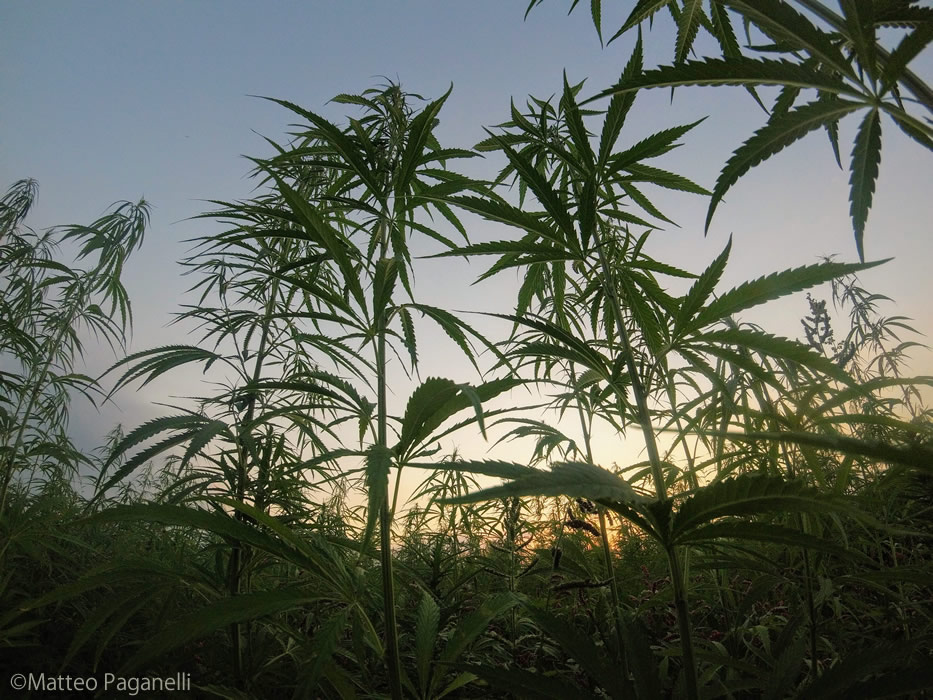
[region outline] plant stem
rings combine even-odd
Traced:
[[[380,520],[380,560],[382,580],[384,614],[385,618],[386,656],[392,700],[402,700],[401,667],[398,645],[392,554],[392,514],[394,505],[389,502],[388,477],[379,484],[384,491],[381,497]],[[383,448],[388,448],[387,381],[387,345],[386,341],[387,327],[387,309],[374,309],[376,324],[377,415],[377,444]],[[384,259],[389,250],[388,233],[389,206],[386,202],[380,224],[379,239],[380,257]]]
[[[674,599],[683,656],[683,665],[687,697],[691,700],[697,700],[699,696],[696,664],[692,640],[692,633],[689,616],[683,570],[678,559],[675,547],[667,547],[667,554],[674,592]]]
[[[612,611],[622,675],[624,680],[624,684],[627,684],[629,675],[628,662],[626,657],[621,615],[621,605],[612,557],[604,507],[598,506],[598,510],[600,534],[604,557],[604,561],[609,582]],[[591,435],[581,400],[577,400],[576,403],[582,431],[587,460],[590,464],[594,464],[591,441]],[[575,391],[577,381],[573,366],[570,366],[570,375]]]
[[[245,415],[237,435],[237,482],[234,486],[234,497],[239,502],[244,502],[249,476],[248,460],[249,458],[246,440],[252,428],[255,412],[257,397],[255,393],[251,393]],[[251,381],[254,387],[259,381],[269,340],[271,317],[278,292],[279,283],[278,279],[273,279],[265,308],[259,347],[255,356],[255,361]],[[242,589],[243,568],[249,552],[239,540],[234,540],[232,545],[228,568],[228,595],[233,596],[239,595]],[[239,621],[231,623],[230,630],[235,683],[242,689],[245,682],[243,664],[243,628]],[[245,521],[245,514],[238,510],[234,513],[234,518],[241,522]],[[250,643],[249,627],[246,627],[247,647]],[[260,501],[258,495],[254,494],[254,501]]]
[[[813,678],[819,677],[817,661],[818,639],[817,621],[814,600],[812,585],[812,578],[811,567],[808,550],[804,547],[803,552],[805,594],[809,620],[809,640],[812,663],[810,671]]]
[[[605,292],[612,304],[624,356],[636,404],[637,416],[644,438],[658,501],[663,502],[668,500],[661,462],[647,404],[646,394],[638,372],[618,293],[604,249],[604,244],[597,246]],[[666,548],[674,591],[675,605],[680,633],[687,696],[688,700],[699,700],[696,666],[682,569],[674,545]]]
[[[622,347],[621,351],[625,357],[627,370],[631,383],[636,406],[637,419],[643,434],[657,496],[659,501],[667,500],[666,486],[657,445],[650,418],[645,391],[635,363],[634,356],[621,304],[606,256],[602,244],[598,250],[605,291],[611,301]]]
[[[809,675],[813,678],[819,677],[818,661],[818,623],[813,592],[813,576],[808,549],[803,548],[802,553],[804,569],[804,588],[808,619],[809,642],[811,658],[811,664]],[[796,526],[802,531],[810,535],[809,520],[805,514],[795,513]],[[785,448],[782,446],[788,466],[790,461]]]
[[[20,423],[11,449],[8,454],[2,473],[2,485],[0,485],[0,520],[5,510],[9,486],[11,482],[18,452],[22,448],[29,423],[30,416],[42,392],[42,389],[51,368],[56,349],[61,345],[67,332],[75,321],[78,311],[78,301],[84,300],[85,296],[82,287],[67,317],[67,323],[62,320],[60,326],[54,336],[50,337],[42,349],[41,353],[45,358],[37,376],[24,411],[20,416],[18,408],[16,414],[19,418]]]
[[[386,634],[386,652],[390,683],[393,700],[402,700],[402,693],[395,607],[394,584],[392,569],[391,530],[391,509],[388,490],[388,478],[380,486],[384,491],[380,513],[380,553]],[[377,343],[378,397],[378,443],[382,446],[387,446],[386,353],[385,324],[384,315],[380,315]]]

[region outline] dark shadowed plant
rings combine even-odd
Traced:
[[[359,551],[367,554],[378,523],[387,668],[392,695],[402,696],[392,568],[392,521],[398,498],[389,494],[390,472],[433,455],[436,441],[451,431],[472,424],[484,427],[481,403],[516,385],[509,379],[473,386],[430,377],[414,390],[400,419],[392,416],[387,400],[393,357],[415,369],[418,357],[413,314],[435,320],[476,365],[472,339],[492,346],[447,310],[414,302],[411,238],[421,233],[450,247],[449,238],[420,221],[420,212],[432,210],[463,231],[450,209],[431,196],[478,186],[442,167],[447,161],[470,153],[441,147],[432,134],[445,96],[417,111],[413,105],[417,98],[392,85],[358,96],[340,95],[335,101],[359,107],[363,115],[343,128],[291,103],[279,102],[305,120],[287,146],[277,146],[274,158],[254,161],[270,193],[249,202],[223,203],[223,210],[206,215],[232,223],[232,229],[201,239],[202,252],[190,262],[203,277],[201,302],[181,316],[201,323],[213,351],[192,346],[161,348],[132,355],[115,367],[123,372],[117,387],[139,379],[147,382],[183,363],[196,362],[232,369],[226,391],[203,401],[201,410],[154,421],[130,433],[112,458],[162,433],[164,439],[136,454],[101,481],[101,493],[159,452],[184,445],[184,462],[206,462],[210,469],[196,466],[188,479],[206,479],[199,497],[228,496],[235,503],[275,515],[291,509],[280,497],[287,483],[293,499],[306,492],[300,481],[342,459],[360,458],[368,498],[367,521]],[[234,542],[228,566],[229,595],[237,595],[248,578],[248,549]],[[236,668],[242,668],[238,624],[232,630]],[[218,295],[221,306],[206,306],[207,294]],[[449,420],[469,409],[473,414],[450,425]],[[244,523],[249,520],[240,507],[233,516]],[[218,490],[204,474],[215,474]]]
[[[91,462],[74,447],[67,432],[69,405],[73,395],[82,395],[93,403],[103,395],[96,380],[80,371],[88,337],[121,351],[132,321],[130,302],[120,278],[129,255],[141,245],[150,214],[146,201],[117,203],[110,212],[88,226],[69,226],[50,229],[40,234],[22,224],[35,199],[38,185],[32,180],[20,180],[0,200],[0,374],[0,520],[4,512],[12,484],[29,491],[39,478],[70,478]],[[66,265],[58,259],[60,245],[74,252],[75,264],[91,262],[85,269]]]
[[[600,93],[599,97],[622,95],[644,88],[695,86],[744,86],[768,113],[768,121],[737,149],[723,168],[713,190],[706,223],[708,230],[714,211],[726,192],[748,171],[816,129],[825,129],[837,163],[842,167],[839,140],[839,124],[847,115],[862,114],[850,157],[850,212],[858,255],[864,260],[864,234],[880,165],[882,116],[886,115],[906,135],[925,148],[933,151],[933,88],[909,68],[933,39],[933,10],[914,0],[840,0],[838,11],[818,0],[640,0],[610,41],[641,27],[666,8],[677,26],[673,64],[623,77],[617,85]],[[716,57],[687,60],[700,49],[697,39],[703,29],[718,44]],[[782,88],[770,108],[766,108],[755,89],[772,86]],[[591,0],[592,17],[602,42],[601,1]],[[745,45],[740,44],[735,27],[736,19],[744,27]],[[894,42],[888,39],[893,30],[900,34]],[[527,11],[543,2],[532,0]]]
[[[705,269],[681,270],[651,256],[651,232],[670,221],[653,202],[654,187],[710,195],[691,181],[654,164],[698,124],[671,127],[624,146],[621,135],[639,87],[737,83],[765,105],[769,84],[780,88],[766,125],[733,155],[715,186],[710,210],[747,170],[815,128],[825,128],[838,157],[837,123],[849,113],[864,113],[852,157],[852,214],[859,251],[880,155],[880,114],[929,147],[929,88],[908,68],[930,40],[930,11],[909,0],[841,2],[839,14],[817,0],[639,0],[618,35],[639,27],[635,53],[600,109],[566,78],[558,98],[530,100],[477,147],[505,164],[494,184],[480,184],[446,169],[449,161],[475,153],[442,147],[435,136],[446,95],[431,103],[392,85],[334,99],[353,113],[341,123],[279,100],[300,122],[267,159],[255,159],[258,195],[202,215],[223,229],[203,234],[187,264],[199,296],[178,318],[194,331],[192,343],[136,352],[115,365],[115,390],[156,381],[185,365],[202,367],[208,381],[192,405],[112,436],[104,459],[77,454],[64,431],[69,390],[97,391],[97,383],[76,373],[82,327],[100,311],[100,334],[119,346],[125,329],[119,287],[86,281],[116,279],[133,237],[117,235],[144,207],[120,209],[97,225],[36,234],[22,225],[35,197],[35,182],[22,180],[0,201],[0,456],[7,514],[1,517],[0,638],[4,668],[33,658],[66,671],[108,668],[126,676],[192,669],[201,693],[221,697],[787,697],[842,698],[921,693],[931,685],[930,527],[933,438],[921,394],[932,380],[905,376],[909,319],[880,315],[882,297],[865,290],[854,274],[870,267],[827,260],[720,289],[732,242]],[[449,311],[416,299],[417,258],[440,247],[448,258],[494,256],[484,278],[513,269],[521,276],[516,304],[495,315],[513,325],[510,338],[494,345]],[[479,371],[484,346],[503,376],[475,385],[418,374],[418,320],[435,322]],[[845,324],[812,295],[801,342],[775,336],[740,317],[770,300],[828,282]],[[471,439],[505,428],[501,441],[534,439],[530,463],[438,457],[449,438],[466,428]],[[641,55],[644,24],[662,9],[678,24],[674,65],[644,72]],[[643,444],[645,460],[608,470],[596,465],[596,435]],[[516,235],[470,245],[457,207],[509,226]],[[483,406],[523,383],[547,396],[520,415]],[[403,469],[431,469],[401,529]],[[95,497],[84,504],[67,483],[79,464],[96,469]],[[84,273],[56,263],[61,240],[100,263]],[[717,39],[723,57],[691,59],[701,30]],[[889,52],[875,34],[892,22],[904,34]],[[589,7],[601,33],[602,3]],[[504,483],[481,489],[480,474]],[[748,47],[734,38],[743,19]]]
[[[732,315],[785,295],[867,267],[828,262],[790,270],[749,282],[714,298],[713,291],[727,262],[731,245],[700,275],[693,275],[651,259],[642,249],[653,225],[624,207],[635,204],[650,218],[666,220],[634,184],[642,182],[699,193],[704,191],[684,178],[641,162],[669,151],[694,124],[662,131],[625,150],[618,150],[615,145],[633,99],[631,93],[616,94],[606,114],[594,148],[585,120],[590,114],[577,107],[574,88],[565,81],[560,111],[540,100],[533,100],[532,113],[524,116],[514,109],[503,134],[493,134],[480,148],[501,150],[509,162],[499,179],[515,174],[521,200],[531,194],[543,211],[520,209],[501,198],[452,197],[457,205],[522,230],[522,238],[466,246],[444,254],[497,255],[498,260],[483,277],[517,266],[526,273],[514,315],[506,317],[526,332],[508,353],[548,372],[562,366],[575,384],[575,399],[582,400],[585,386],[597,395],[599,404],[582,411],[584,436],[588,435],[587,414],[605,416],[612,428],[639,427],[649,456],[644,473],[652,481],[654,505],[634,516],[636,524],[654,531],[668,555],[679,624],[686,695],[695,698],[698,692],[681,548],[689,541],[670,536],[674,492],[681,490],[677,468],[660,454],[656,420],[670,420],[682,431],[696,427],[690,413],[720,391],[724,381],[710,366],[710,358],[736,365],[780,389],[782,373],[818,374],[852,385],[845,371],[806,346],[732,321]],[[531,477],[526,485],[483,494],[555,495],[570,487],[569,495],[600,500],[601,486],[584,494],[586,473],[599,481],[601,472],[582,472],[587,463],[569,464],[552,481],[538,483]],[[745,512],[745,489],[760,490],[792,512],[800,504],[782,491],[795,486],[779,481],[735,485],[736,513]],[[695,279],[686,294],[679,298],[666,293],[656,274]],[[698,486],[696,456],[687,451],[689,486],[698,499],[705,491]],[[761,529],[752,523],[735,523],[734,536],[761,539]],[[639,45],[625,73],[637,76],[641,63]],[[641,503],[644,498],[623,489],[615,496],[628,503]],[[469,463],[462,468],[491,474],[498,469]],[[769,370],[749,353],[768,358],[775,368]],[[723,507],[733,492],[724,490],[717,504]],[[674,378],[695,376],[690,383],[677,383]],[[631,231],[636,225],[648,229],[639,236]],[[792,541],[796,534],[790,530],[781,536]]]

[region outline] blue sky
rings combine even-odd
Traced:
[[[39,205],[27,223],[35,228],[94,220],[115,200],[147,198],[154,212],[144,251],[128,266],[126,282],[134,302],[136,325],[133,349],[186,340],[177,328],[165,328],[192,279],[182,279],[175,263],[190,248],[183,240],[209,232],[211,223],[186,219],[211,207],[202,200],[244,198],[252,191],[243,154],[264,155],[269,151],[256,132],[280,140],[292,117],[280,107],[248,95],[283,97],[338,121],[343,110],[327,101],[339,92],[358,93],[388,77],[431,99],[455,86],[442,114],[438,137],[448,146],[470,146],[484,137],[483,127],[507,120],[510,97],[521,105],[529,93],[545,97],[560,91],[564,69],[572,82],[588,77],[586,93],[598,92],[616,80],[632,48],[630,37],[601,50],[585,5],[567,18],[568,3],[550,0],[524,20],[525,0],[346,2],[57,2],[31,3],[0,0],[0,187],[25,176],[40,183]],[[695,196],[661,193],[656,200],[682,227],[654,235],[653,250],[657,258],[700,272],[734,234],[733,257],[722,284],[728,285],[835,253],[843,260],[856,259],[847,205],[847,174],[836,167],[825,136],[817,132],[750,173],[731,190],[704,238],[705,201]],[[925,335],[933,332],[930,277],[933,159],[886,121],[881,174],[866,240],[867,258],[896,257],[883,268],[862,274],[864,285],[899,302],[885,311],[910,316]],[[680,89],[672,102],[667,90],[641,94],[620,142],[630,144],[652,132],[709,115],[677,151],[658,163],[711,188],[725,158],[763,122],[764,114],[741,89]],[[437,261],[424,266],[417,292],[449,307],[509,311],[500,302],[512,287],[510,280],[468,286],[482,268]],[[806,302],[797,297],[773,305],[757,319],[774,332],[797,337]],[[146,406],[179,389],[168,383],[119,399],[126,422],[158,411]],[[674,36],[663,18],[648,37],[647,65],[669,61]],[[102,435],[121,414],[108,409],[102,416],[78,413],[74,422],[83,432]],[[423,375],[443,372],[448,367],[448,347],[426,356]],[[476,239],[503,237],[509,232],[471,219],[471,235]],[[933,374],[930,352],[916,351],[914,372]],[[855,123],[842,123],[843,158],[847,159]],[[470,174],[492,176],[494,163],[470,163]],[[920,75],[930,76],[933,63],[929,51],[916,66]],[[614,30],[624,17],[607,9],[606,25]],[[103,350],[90,365],[103,368],[113,359]]]

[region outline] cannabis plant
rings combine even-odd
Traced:
[[[838,12],[820,0],[640,0],[610,41],[650,23],[658,11],[668,10],[677,28],[673,64],[627,76],[597,97],[625,94],[644,88],[695,86],[744,86],[769,114],[767,122],[736,150],[723,168],[713,190],[706,221],[707,230],[722,196],[748,171],[818,128],[826,131],[836,161],[842,168],[838,126],[846,116],[862,114],[849,161],[850,185],[850,213],[858,256],[864,260],[864,233],[880,166],[883,116],[887,116],[906,136],[927,149],[933,149],[933,127],[929,126],[933,105],[933,89],[909,67],[933,39],[933,14],[916,0],[840,0]],[[716,42],[721,56],[689,60],[699,49],[701,29]],[[756,89],[778,85],[781,90],[769,109]],[[602,41],[601,0],[591,0],[593,21]],[[881,36],[892,31],[900,33],[892,49]],[[736,20],[744,26],[745,46],[739,42]],[[543,2],[532,0],[527,11]],[[580,0],[572,0],[572,11]]]
[[[0,520],[4,513],[12,485],[29,490],[38,478],[74,477],[81,466],[88,466],[90,461],[75,448],[67,432],[69,406],[72,396],[78,393],[93,403],[103,395],[96,380],[80,371],[88,336],[118,351],[123,348],[132,319],[130,301],[120,279],[129,254],[141,246],[150,211],[146,201],[117,203],[112,211],[88,226],[66,226],[37,233],[22,224],[34,202],[38,188],[34,180],[22,180],[14,184],[0,202],[0,360],[4,364],[0,374]],[[88,260],[91,264],[85,269],[68,266],[59,260],[57,250],[63,245],[75,250],[75,264]]]

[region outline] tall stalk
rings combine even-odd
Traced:
[[[74,314],[70,314],[68,324],[62,324],[55,334],[47,339],[47,343],[40,348],[41,355],[44,359],[38,371],[32,379],[33,386],[29,393],[24,407],[20,404],[15,412],[19,422],[19,427],[16,432],[10,449],[2,466],[2,485],[0,485],[0,518],[2,518],[5,510],[9,486],[12,480],[18,455],[23,446],[26,433],[32,422],[34,409],[44,388],[57,351],[60,347],[65,335],[74,321]]]
[[[658,501],[664,503],[668,497],[659,453],[647,403],[646,394],[634,360],[634,356],[620,297],[605,252],[605,245],[600,243],[597,247],[603,279],[604,290],[611,303],[626,365],[636,404],[637,418],[644,438]],[[683,573],[676,547],[672,545],[665,545],[670,571],[682,650],[685,681],[688,700],[695,700],[699,697],[697,671]]]
[[[384,491],[380,496],[381,505],[379,516],[380,538],[380,560],[386,633],[386,651],[390,685],[393,700],[402,700],[401,669],[395,603],[392,551],[392,518],[393,504],[389,500],[388,479],[383,479],[379,486]],[[387,371],[386,340],[387,328],[386,309],[374,309],[376,321],[377,421],[377,446],[383,450],[388,450]],[[384,260],[388,254],[387,206],[380,224],[379,247],[380,259]]]
[[[237,502],[244,502],[246,496],[249,479],[249,447],[246,442],[252,439],[250,433],[255,416],[257,399],[255,389],[251,389],[246,412],[239,427],[236,440],[237,482],[234,486],[234,497]],[[256,355],[250,383],[253,387],[257,385],[261,377],[271,330],[271,317],[274,311],[280,282],[273,278],[270,288],[263,315],[259,346]],[[229,596],[236,596],[242,592],[242,579],[249,553],[245,545],[239,540],[232,540],[228,567],[227,578]],[[230,631],[235,681],[238,688],[242,689],[245,682],[243,663],[243,623],[236,621],[231,624]],[[236,510],[234,517],[241,522],[246,520],[245,513]],[[249,632],[247,631],[247,648],[251,644]],[[257,493],[254,497],[258,507],[259,498]]]
[[[635,420],[642,431],[657,502],[665,508],[670,502],[648,403],[647,389],[637,366],[625,306],[653,315],[655,306],[666,315],[675,302],[666,295],[648,271],[658,266],[640,251],[648,232],[626,254],[610,260],[607,253],[620,222],[634,221],[632,215],[623,211],[618,202],[629,197],[650,215],[663,217],[630,183],[628,168],[641,181],[646,173],[638,161],[664,154],[675,140],[697,125],[690,124],[659,132],[628,151],[614,155],[615,145],[634,99],[629,96],[613,98],[607,110],[596,150],[575,97],[581,86],[571,86],[565,77],[563,95],[558,106],[532,97],[529,103],[530,115],[521,115],[512,107],[513,120],[502,126],[510,129],[505,136],[493,135],[478,148],[503,151],[510,161],[499,180],[511,174],[539,200],[546,212],[526,215],[497,200],[480,207],[463,197],[457,202],[488,217],[524,229],[527,234],[513,249],[510,243],[498,242],[494,250],[475,246],[475,252],[503,254],[486,276],[509,267],[530,266],[519,295],[518,314],[525,314],[535,294],[562,309],[568,298],[566,261],[573,261],[573,270],[582,277],[576,304],[594,304],[587,312],[595,334],[601,319],[608,335],[612,323],[618,330],[618,345],[612,348],[615,357],[609,359],[564,329],[554,330],[535,319],[526,323],[561,345],[553,359],[574,357],[603,380],[613,383],[619,358],[623,359],[635,405]],[[680,633],[688,699],[694,700],[699,696],[684,577],[679,555],[662,522],[659,536],[668,556]],[[687,179],[652,167],[646,171],[657,174],[659,185],[668,186],[666,179],[677,180],[677,188],[706,195],[706,191]],[[624,269],[626,285],[644,293],[644,299],[622,300],[619,292],[624,283],[613,274],[614,266]],[[623,76],[633,78],[642,72],[641,41],[637,43]],[[554,260],[549,278],[540,272],[542,262],[533,260],[539,252],[543,261]],[[620,400],[627,400],[627,389],[615,385]],[[665,273],[688,277],[667,265]],[[642,323],[660,325],[662,320],[643,318]],[[646,335],[657,330],[646,326],[640,329]],[[609,338],[600,338],[597,347],[601,347]],[[549,350],[538,350],[546,358]]]
[[[273,340],[268,319],[281,317],[292,331],[296,360],[270,346],[288,372],[294,359],[297,376],[263,384],[261,358],[254,367],[252,383],[267,396],[279,392],[310,397],[292,412],[277,406],[254,418],[252,396],[229,395],[212,401],[227,413],[243,411],[242,399],[250,398],[250,409],[238,429],[200,415],[168,418],[149,429],[140,427],[127,447],[160,432],[179,432],[209,421],[207,428],[234,445],[218,458],[194,449],[186,459],[201,455],[224,470],[232,459],[233,495],[242,500],[249,479],[248,464],[252,448],[248,433],[256,423],[294,419],[302,437],[320,451],[318,458],[333,463],[348,450],[328,446],[322,438],[339,438],[333,428],[353,419],[359,421],[361,449],[365,436],[370,436],[365,479],[370,497],[362,557],[378,525],[383,602],[385,663],[392,697],[401,699],[403,692],[394,590],[392,536],[394,502],[389,499],[388,477],[392,470],[432,452],[425,444],[431,433],[409,433],[404,449],[396,440],[388,403],[389,354],[397,337],[407,348],[415,366],[417,358],[412,317],[413,309],[439,323],[476,364],[465,335],[482,338],[446,311],[414,302],[400,303],[395,281],[412,298],[411,259],[407,239],[415,230],[451,247],[448,238],[414,219],[419,209],[437,210],[466,237],[464,230],[447,205],[424,195],[435,186],[446,192],[480,185],[445,169],[449,159],[470,156],[469,152],[441,148],[432,132],[447,94],[417,112],[406,106],[407,95],[395,84],[354,96],[340,95],[334,100],[362,107],[362,116],[343,128],[290,102],[272,100],[304,118],[309,124],[272,158],[255,162],[274,192],[253,202],[225,204],[226,209],[204,216],[233,219],[232,231],[203,239],[207,257],[195,266],[212,273],[203,290],[232,288],[250,302],[260,299],[272,280],[305,299],[304,308],[294,309],[284,302],[264,321],[260,355]],[[137,353],[118,386],[144,375],[150,379],[182,363],[196,361],[239,364],[238,359],[188,346]],[[255,322],[250,315],[234,315],[220,323],[217,309],[197,307],[188,315],[204,322],[220,342]],[[271,266],[251,262],[271,241],[296,241],[301,251]],[[238,593],[245,549],[234,546],[227,581],[230,594]],[[347,379],[319,367],[326,360],[364,383],[362,392]],[[108,486],[141,464],[138,454],[104,485]],[[234,625],[232,633],[236,659],[241,658],[240,636]],[[460,391],[452,381],[433,379],[448,391]],[[502,383],[482,393],[492,396],[511,385]],[[307,414],[322,407],[330,422]],[[412,395],[415,403],[430,403],[430,396]],[[188,443],[196,430],[176,437]],[[364,395],[375,388],[375,403]],[[321,352],[313,360],[309,348]]]
[[[600,536],[607,576],[609,583],[613,617],[621,667],[621,675],[627,682],[629,674],[628,663],[626,656],[621,614],[621,603],[609,539],[606,515],[604,506],[597,504]],[[591,433],[581,401],[577,400],[576,405],[584,442],[586,460],[589,464],[594,464],[591,440]],[[571,365],[570,370],[570,376],[572,384],[576,391],[577,383],[576,374]]]

